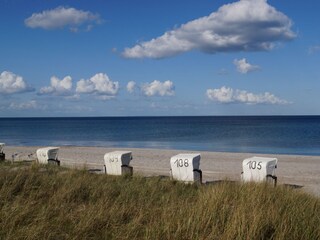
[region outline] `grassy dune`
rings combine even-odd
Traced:
[[[136,177],[114,177],[103,175],[90,174],[85,171],[70,170],[52,167],[41,167],[34,165],[30,167],[2,164],[0,166],[0,239],[292,239],[320,239],[320,199],[298,191],[282,187],[273,188],[264,184],[247,184],[227,183],[205,186],[188,185],[165,179]]]

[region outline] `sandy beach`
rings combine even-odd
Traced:
[[[201,162],[200,167],[203,173],[203,181],[213,181],[229,179],[235,181],[240,181],[241,166],[243,159],[254,156],[259,156],[274,157],[278,158],[278,167],[276,171],[279,184],[287,184],[301,186],[304,191],[320,196],[320,156],[282,155],[263,154],[241,153],[230,153],[212,152],[198,151],[201,155]],[[105,153],[117,150],[127,150],[132,151],[133,157],[130,165],[133,166],[135,174],[140,174],[144,176],[161,175],[169,176],[170,165],[169,163],[170,157],[180,153],[195,152],[193,151],[155,149],[105,148],[99,147],[61,147],[59,153],[59,158],[62,166],[76,167],[78,168],[85,167],[91,169],[103,169],[103,157]],[[4,150],[6,154],[6,158],[10,159],[14,156],[15,161],[26,160],[31,160],[35,159],[35,151],[40,147],[20,147],[6,146]]]

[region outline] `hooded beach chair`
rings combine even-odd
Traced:
[[[104,164],[105,169],[105,173],[109,175],[132,175],[133,173],[133,167],[130,166],[130,162],[132,159],[132,152],[130,151],[113,151],[115,152],[110,152],[105,154],[104,156],[104,160],[105,166]]]
[[[172,179],[185,182],[191,182],[202,183],[202,171],[199,169],[200,165],[200,161],[201,157],[200,154],[187,153],[185,154],[179,154],[172,157],[171,156],[170,163],[171,169],[170,171]]]
[[[242,174],[241,172],[241,177],[244,182],[248,182],[252,181],[257,182],[273,182],[276,187],[277,182],[277,178],[275,175],[275,170],[277,167],[277,162],[278,162],[277,158],[257,157],[252,157],[244,160],[242,164],[243,170]]]
[[[59,147],[44,147],[46,148],[41,148],[36,151],[37,159],[38,159],[38,163],[43,164],[49,164],[60,165],[60,160],[59,162],[58,157]]]

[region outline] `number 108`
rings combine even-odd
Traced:
[[[174,162],[174,164],[178,167],[188,167],[189,165],[188,159],[176,159]]]

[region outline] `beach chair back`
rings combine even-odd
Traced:
[[[5,143],[0,143],[0,152],[3,152],[3,149],[5,145]]]
[[[0,161],[4,161],[5,159],[5,154],[3,153],[3,149],[5,145],[5,143],[0,143]]]
[[[242,175],[242,179],[244,182],[255,181],[253,182],[274,181],[276,185],[276,182],[277,178],[275,175],[275,170],[277,167],[277,162],[278,162],[277,158],[256,157],[252,157],[252,158],[245,159],[242,164],[243,170]]]
[[[190,182],[202,182],[202,173],[200,169],[199,170],[200,164],[200,160],[201,158],[200,154],[186,153],[188,154],[179,154],[172,157],[171,157],[170,161],[171,169],[171,174],[172,178],[179,181]]]
[[[43,164],[48,164],[50,163],[60,165],[60,161],[58,160],[58,156],[59,148],[57,147],[44,147],[46,148],[41,148],[36,151],[38,162],[38,163]]]
[[[132,175],[133,168],[129,165],[131,160],[132,160],[132,152],[130,151],[113,151],[115,152],[110,152],[105,154],[104,156],[105,170],[106,174],[111,175],[125,175],[127,174]]]

